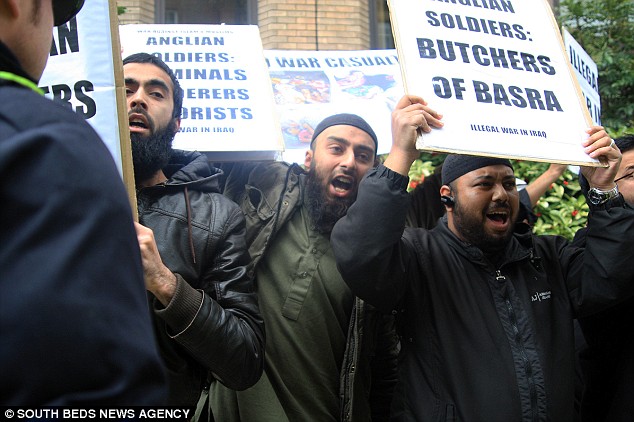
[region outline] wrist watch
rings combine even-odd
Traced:
[[[607,191],[600,190],[596,188],[590,188],[588,192],[587,197],[589,201],[592,205],[600,205],[605,203],[609,200],[618,196],[619,194],[618,186],[616,184],[613,188]]]

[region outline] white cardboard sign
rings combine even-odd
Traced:
[[[283,150],[281,131],[273,100],[273,95],[258,28],[252,25],[123,25],[119,27],[123,59],[132,53],[145,52],[158,56],[173,70],[185,92],[180,130],[173,142],[175,148],[208,152],[216,159],[248,159],[250,154],[255,152],[277,154]]]
[[[583,48],[565,28],[562,30],[564,43],[568,57],[573,68],[587,107],[594,124],[601,125],[601,108],[598,77],[598,68],[596,64]]]
[[[53,28],[53,42],[46,68],[39,84],[47,97],[63,103],[86,119],[100,136],[110,150],[121,174],[122,170],[121,148],[117,115],[115,82],[110,25],[109,5],[107,0],[92,0],[86,2],[77,16],[64,25]]]
[[[417,144],[420,149],[496,156],[572,164],[597,165],[583,150],[581,143],[587,136],[585,132],[591,121],[566,55],[559,31],[547,0],[388,0],[406,93],[422,96],[430,105],[444,116],[445,127],[420,137]]]

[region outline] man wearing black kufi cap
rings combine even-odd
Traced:
[[[148,313],[140,254],[127,194],[112,156],[103,142],[87,122],[68,108],[43,97],[37,85],[46,65],[52,41],[53,25],[63,25],[81,9],[84,0],[1,0],[0,5],[0,193],[0,291],[0,375],[0,403],[4,406],[76,406],[87,412],[88,407],[155,405],[164,403],[167,391]]]
[[[376,164],[377,136],[368,123],[358,115],[342,113],[327,117],[316,126],[304,162],[307,172],[299,166],[278,162],[235,166],[228,177],[225,193],[241,205],[247,221],[247,239],[255,273],[260,307],[266,329],[265,371],[258,383],[247,391],[235,392],[213,382],[210,390],[211,406],[216,420],[225,422],[344,421],[387,421],[396,372],[397,339],[392,315],[383,315],[353,296],[337,271],[329,240],[332,227],[355,201],[359,182],[365,173]]]
[[[442,127],[441,117],[419,97],[403,96],[392,115],[393,146],[384,164],[368,172],[359,187],[357,200],[333,229],[331,242],[340,272],[354,293],[386,313],[393,312],[400,316],[402,347],[399,359],[399,379],[393,401],[391,419],[397,421],[455,420],[472,421],[574,421],[574,344],[572,324],[573,317],[592,314],[633,296],[634,286],[629,282],[634,271],[634,210],[625,203],[613,181],[622,156],[602,127],[590,127],[584,146],[590,157],[604,159],[608,167],[584,167],[583,172],[596,192],[585,250],[576,247],[563,237],[534,235],[529,231],[519,232],[514,229],[519,202],[512,166],[507,159],[451,154],[443,164],[441,195],[448,214],[433,230],[404,228],[409,199],[407,189],[409,168],[419,154],[414,145],[418,133]]]

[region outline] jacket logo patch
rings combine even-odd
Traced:
[[[531,296],[531,298],[533,302],[538,301],[547,300],[551,298],[551,291],[546,291],[542,292],[536,292],[535,295]]]

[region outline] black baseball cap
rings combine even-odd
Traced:
[[[54,26],[58,26],[63,24],[67,22],[71,19],[80,11],[84,4],[84,0],[53,0],[53,4]]]

